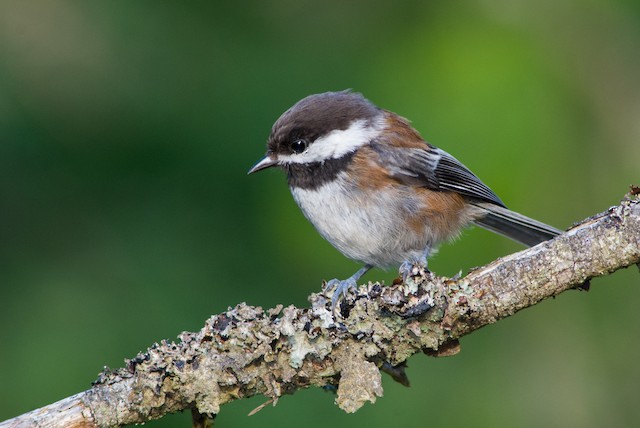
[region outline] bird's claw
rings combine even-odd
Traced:
[[[333,279],[327,282],[324,287],[324,291],[326,292],[334,288],[333,294],[331,300],[331,312],[335,314],[335,310],[339,301],[345,298],[350,290],[357,288],[357,281],[353,278],[348,278],[344,280]]]
[[[357,281],[369,270],[374,266],[366,264],[350,277],[344,280],[333,279],[327,282],[323,287],[323,291],[327,292],[334,288],[335,288],[331,300],[332,304],[331,309],[332,314],[336,314],[335,310],[337,305],[340,300],[346,297],[350,289],[357,289]]]
[[[418,270],[423,269],[428,273],[428,270],[426,262],[413,263],[408,261],[404,261],[399,268],[399,273],[402,279],[402,283],[406,283],[409,277],[413,275],[414,268],[418,268]]]

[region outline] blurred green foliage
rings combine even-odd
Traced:
[[[287,0],[278,2],[58,1],[10,1],[0,3],[0,387],[0,421],[87,389],[104,365],[115,367],[156,341],[199,328],[207,317],[241,301],[269,308],[277,303],[302,305],[323,278],[345,277],[358,268],[321,239],[296,208],[278,171],[247,177],[246,170],[263,155],[271,123],[290,105],[307,94],[353,87],[379,105],[409,118],[425,138],[455,155],[477,173],[512,208],[562,228],[617,203],[631,183],[640,184],[640,9],[638,1],[478,1],[323,2]],[[635,268],[593,281],[590,293],[570,292],[465,338],[460,355],[439,360],[416,355],[409,361],[412,387],[406,390],[385,377],[385,397],[350,416],[334,407],[332,394],[313,389],[291,396],[249,418],[246,414],[266,399],[258,397],[224,406],[218,422],[226,426],[273,426],[287,421],[308,426],[554,426],[634,426],[640,418],[639,277]],[[519,249],[517,245],[481,230],[468,230],[460,241],[443,247],[429,265],[439,274],[452,275]],[[149,426],[187,426],[190,415],[179,413]],[[373,271],[365,279],[392,279],[394,272]]]

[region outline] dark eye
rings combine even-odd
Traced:
[[[291,149],[294,153],[299,154],[303,152],[307,149],[308,145],[307,141],[303,139],[297,139],[292,142],[290,146]]]

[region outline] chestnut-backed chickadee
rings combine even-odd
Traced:
[[[440,242],[457,236],[462,228],[471,223],[503,235],[528,246],[532,246],[556,236],[562,231],[507,209],[499,197],[466,167],[448,153],[425,142],[407,120],[392,112],[379,108],[358,93],[343,91],[311,95],[301,100],[283,114],[272,127],[266,156],[249,170],[249,174],[277,165],[285,171],[292,195],[304,214],[324,238],[347,257],[363,263],[363,267],[346,280],[333,279],[326,284],[327,289],[335,287],[332,302],[334,308],[341,295],[345,295],[370,268],[400,264],[400,273],[405,281],[415,265],[426,266],[428,256]]]

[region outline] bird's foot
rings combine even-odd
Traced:
[[[357,284],[356,280],[352,277],[343,280],[333,279],[327,282],[324,288],[325,293],[326,292],[334,288],[333,294],[331,300],[331,312],[334,313],[338,303],[347,296],[348,292],[353,289],[357,289]]]
[[[345,298],[351,289],[357,289],[357,282],[366,272],[373,267],[370,265],[365,265],[350,277],[344,280],[333,279],[327,282],[323,287],[323,291],[327,292],[334,289],[331,301],[332,302],[331,311],[335,315],[335,310],[340,300]]]
[[[426,262],[420,262],[416,263],[414,262],[404,261],[399,268],[399,273],[402,279],[402,283],[406,283],[408,278],[411,276],[419,274],[422,269],[425,272],[429,272]]]

